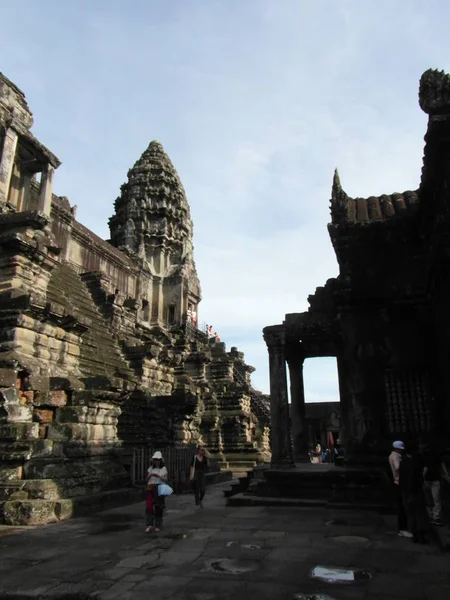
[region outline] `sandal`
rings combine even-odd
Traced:
[[[152,532],[156,529],[152,526],[148,526],[145,530],[146,533]]]

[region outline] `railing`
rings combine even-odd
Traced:
[[[256,416],[266,418],[270,423],[270,404],[264,397],[262,393],[253,386],[247,383],[245,372],[242,367],[235,363],[234,366],[234,375],[238,384],[249,386],[249,393],[251,401],[251,407]]]
[[[151,464],[153,453],[159,450],[162,454],[168,473],[168,480],[176,493],[180,493],[188,488],[189,473],[192,460],[196,450],[196,445],[188,445],[181,448],[168,447],[164,448],[134,447],[133,451],[131,469],[131,477],[133,485],[137,486],[144,485],[147,481],[147,471]],[[216,460],[208,458],[208,471],[221,471]]]

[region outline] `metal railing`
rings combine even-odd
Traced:
[[[264,418],[270,423],[270,405],[269,401],[265,399],[263,393],[256,389],[251,383],[247,383],[245,372],[241,366],[236,363],[234,365],[234,375],[237,382],[241,385],[248,386],[249,388],[249,393],[251,401],[251,407],[256,416]]]

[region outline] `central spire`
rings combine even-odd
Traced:
[[[121,194],[115,203],[115,214],[110,220],[111,242],[115,246],[128,252],[141,253],[144,247],[164,244],[180,251],[182,255],[187,252],[192,245],[193,229],[189,206],[184,189],[179,176],[160,142],[153,140],[128,173],[128,182],[121,186]]]
[[[193,226],[186,194],[178,174],[160,142],[153,140],[128,173],[128,181],[121,186],[121,193],[115,202],[115,215],[110,218],[111,244],[123,251],[137,260],[149,277],[147,301],[152,303],[152,322],[160,324],[164,322],[182,322],[188,308],[195,309],[200,301],[201,295],[200,285],[193,256]]]

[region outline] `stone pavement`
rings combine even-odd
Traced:
[[[230,484],[222,484],[208,488],[204,511],[194,513],[192,496],[170,497],[167,502],[166,526],[160,534],[144,534],[143,503],[36,529],[0,529],[0,598],[46,598],[72,600],[142,600],[228,600],[329,599],[338,600],[448,600],[450,596],[449,557],[434,545],[418,546],[396,535],[394,518],[366,512],[346,512],[312,508],[226,507],[222,492]],[[311,577],[314,567],[352,568],[356,575],[345,573],[346,582],[329,582]],[[316,574],[329,579],[331,574],[315,569]]]

